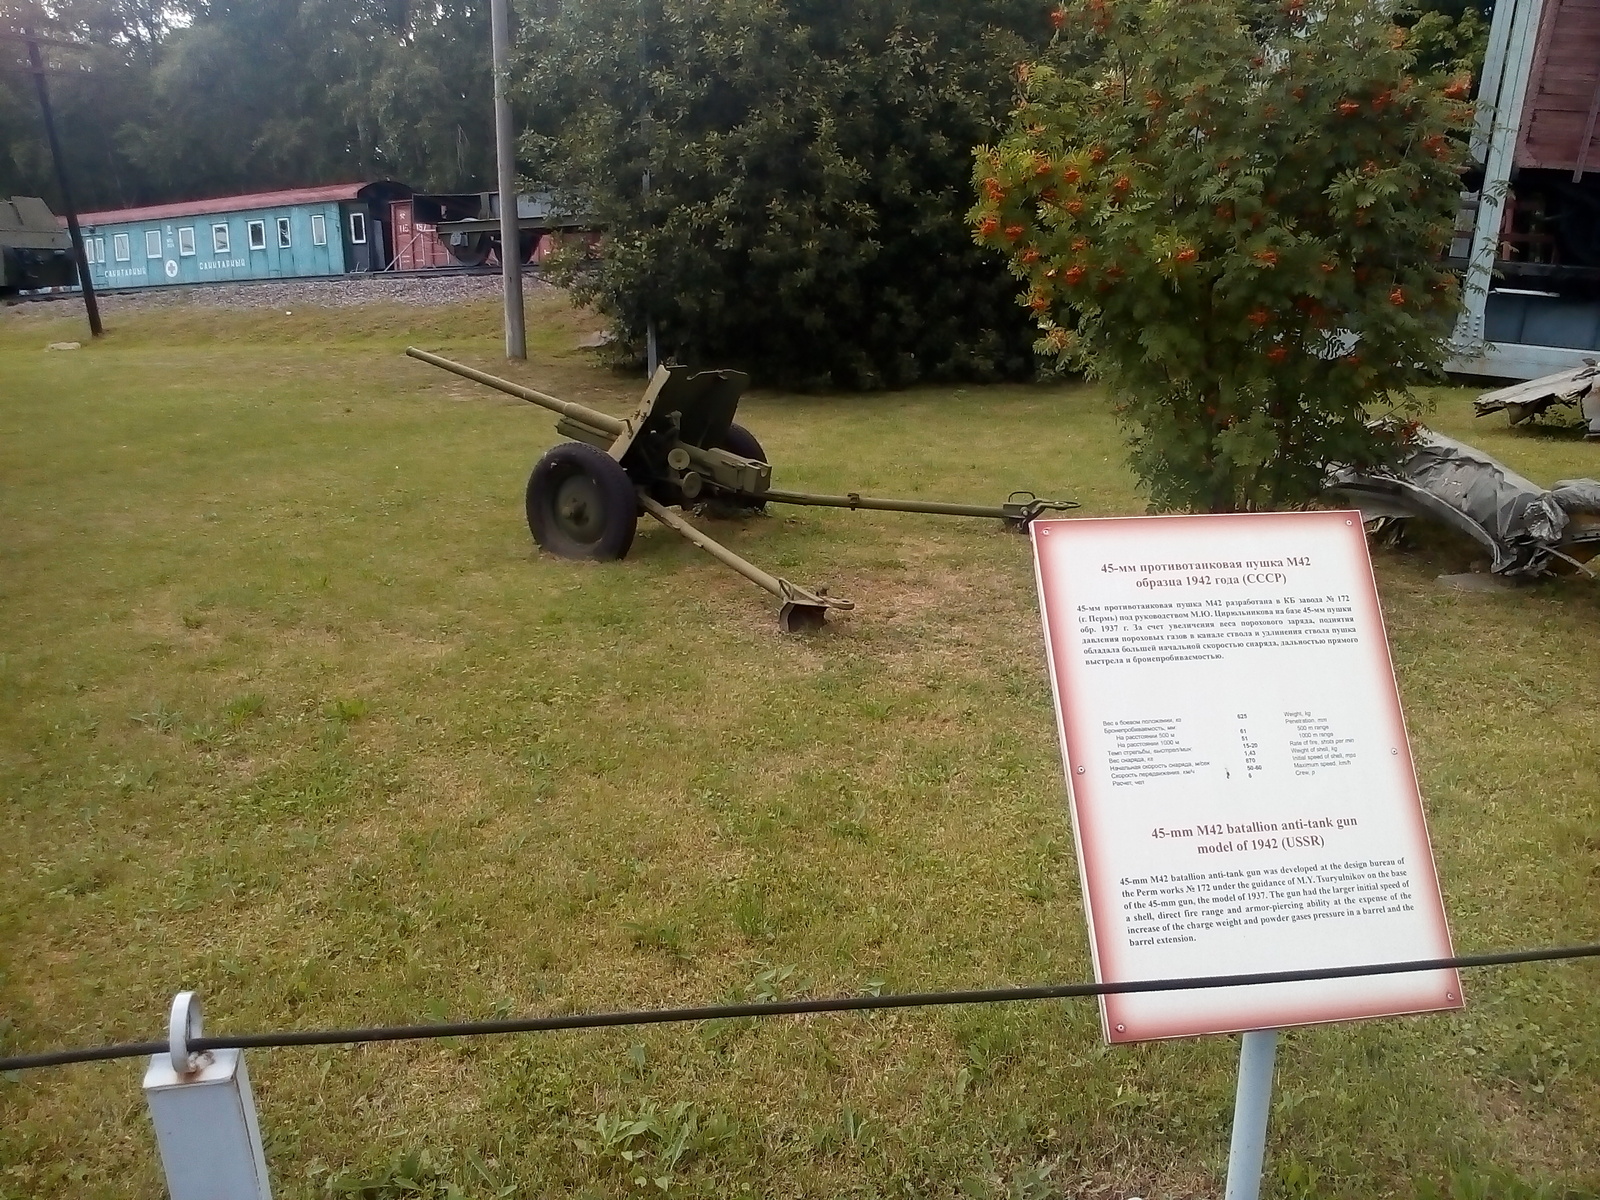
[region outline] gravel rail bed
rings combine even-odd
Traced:
[[[225,309],[292,309],[296,306],[336,308],[382,303],[422,306],[450,305],[500,298],[502,278],[493,274],[471,275],[441,272],[435,275],[384,276],[376,275],[183,286],[164,286],[99,296],[100,307],[107,313],[179,306]],[[75,295],[48,302],[25,302],[9,309],[13,313],[59,314],[61,306],[82,307],[79,298]],[[555,290],[535,276],[523,276],[524,294],[531,298]]]

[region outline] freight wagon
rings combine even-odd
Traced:
[[[416,194],[409,203],[418,227],[433,230],[442,251],[458,264],[471,266],[500,261],[501,234],[499,197],[496,192],[452,194]],[[599,239],[586,220],[559,212],[548,193],[522,194],[517,197],[518,253],[522,263],[541,263],[557,235],[580,233],[592,244]]]
[[[1477,189],[1467,197],[1466,308],[1455,332],[1450,368],[1468,374],[1527,379],[1574,368],[1600,356],[1600,0],[1497,0],[1479,90],[1476,123],[1471,144]]]

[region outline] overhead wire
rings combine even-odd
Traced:
[[[1600,943],[1376,964],[1109,983],[1084,982],[936,992],[876,994],[722,1004],[679,1008],[645,1009],[438,1023],[194,1037],[186,1042],[191,1051],[342,1045],[601,1028],[973,1004],[988,1004],[1278,984],[1600,957]],[[0,1057],[0,1073],[159,1054],[170,1050],[168,1041],[145,1041]]]

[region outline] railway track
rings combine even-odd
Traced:
[[[177,284],[161,284],[132,287],[95,289],[98,297],[114,297],[195,294],[233,288],[250,290],[266,287],[292,287],[300,285],[364,284],[412,280],[426,282],[501,275],[498,266],[457,266],[428,268],[407,271],[357,272],[334,275],[199,281]],[[80,300],[81,292],[75,289],[28,293],[9,298],[6,303],[16,305]],[[523,267],[524,279],[539,280],[540,274],[536,265],[528,264]]]

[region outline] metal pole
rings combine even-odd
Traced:
[[[653,376],[659,366],[659,354],[654,316],[649,316],[647,320],[647,377]]]
[[[1277,1030],[1248,1031],[1242,1036],[1236,1101],[1229,1156],[1225,1200],[1258,1200],[1262,1178],[1266,1133],[1271,1099],[1275,1053],[1278,1036]]]
[[[196,992],[181,992],[174,999],[169,1020],[169,1051],[151,1057],[143,1085],[171,1200],[272,1200],[258,1117],[242,1051],[236,1049],[192,1052],[189,1046],[202,1035],[202,1017]]]
[[[640,501],[642,507],[659,521],[751,582],[781,599],[788,599],[794,586],[781,579],[766,572],[728,549],[651,498],[641,494]]]
[[[1014,515],[1004,507],[868,497],[856,494],[842,495],[827,495],[769,490],[761,494],[761,500],[797,505],[845,508],[855,510],[870,510],[1001,519]]]
[[[826,595],[826,588],[813,592],[780,577],[773,576],[731,551],[650,497],[641,488],[638,493],[640,506],[664,525],[744,577],[781,600],[780,623],[784,631],[793,633],[822,627],[828,609],[849,610],[855,606],[851,600]]]
[[[647,312],[646,325],[647,378],[653,378],[660,364],[657,337],[656,323],[653,315]],[[643,174],[643,197],[648,207],[650,193],[650,173],[647,166]],[[647,147],[649,144],[650,115],[647,109],[643,120],[647,131]]]
[[[490,0],[492,54],[494,78],[494,111],[497,163],[497,185],[499,197],[506,353],[507,359],[524,360],[527,356],[521,273],[520,238],[515,173],[515,140],[509,96],[509,71],[510,38],[507,0]]]
[[[1487,109],[1492,115],[1486,127],[1480,115],[1475,135],[1484,134],[1484,170],[1467,269],[1463,279],[1463,306],[1450,342],[1458,356],[1473,357],[1484,354],[1486,339],[1486,301],[1492,285],[1495,258],[1524,106],[1543,0],[1516,0],[1507,35],[1510,41],[1503,52],[1505,65],[1498,93],[1492,96],[1481,90],[1478,101],[1480,114]],[[1500,0],[1503,5],[1511,5],[1513,0]],[[1500,25],[1498,5],[1495,24]]]
[[[103,327],[85,253],[80,225],[69,187],[67,173],[55,127],[38,40],[30,28],[24,28],[24,34],[27,44],[30,67],[34,78],[49,147],[52,156],[80,280],[89,327],[94,337],[103,335]]]
[[[652,115],[647,99],[641,113],[641,130],[646,159],[646,164],[642,173],[642,197],[644,208],[648,210],[651,193],[650,157],[653,151],[653,132]],[[647,378],[653,378],[660,364],[656,324],[653,313],[646,309],[646,368]],[[642,1],[639,7],[640,23],[640,33],[638,46],[641,86],[648,88],[647,57],[646,17]]]

